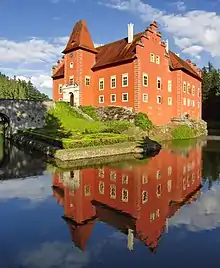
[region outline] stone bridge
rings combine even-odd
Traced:
[[[0,99],[0,118],[4,117],[3,121],[7,120],[10,122],[8,122],[10,126],[10,131],[13,133],[17,131],[17,130],[21,130],[31,128],[40,128],[44,126],[45,125],[45,121],[44,116],[48,109],[54,106],[54,102],[52,101],[43,101],[45,102],[39,101],[22,100],[10,99]]]

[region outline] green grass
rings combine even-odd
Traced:
[[[179,126],[177,128],[173,129],[171,134],[172,134],[173,139],[190,139],[195,137],[195,134],[193,129],[186,125],[183,125]]]

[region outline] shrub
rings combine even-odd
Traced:
[[[183,125],[181,126],[176,127],[178,128],[173,129],[171,133],[173,138],[174,139],[187,139],[194,138],[195,136],[194,130],[188,126],[187,125]]]
[[[149,130],[151,129],[153,125],[151,121],[145,113],[141,113],[141,112],[135,115],[135,122],[134,120],[135,125],[139,127],[143,130]]]
[[[95,109],[95,107],[94,107],[90,105],[91,106],[80,106],[79,108],[86,114],[96,121],[99,121],[99,119]]]
[[[129,126],[130,128],[132,124],[130,122],[124,121],[108,121],[110,122],[105,122],[105,124],[107,127],[105,131],[105,132],[116,133],[120,134],[129,129]]]
[[[122,134],[118,135],[113,135],[109,136],[105,135],[103,136],[99,135],[98,137],[96,136],[89,136],[91,135],[86,136],[81,139],[63,139],[63,147],[66,149],[70,149],[82,147],[99,146],[114,144],[123,142],[134,141],[134,138],[127,135],[123,135]]]

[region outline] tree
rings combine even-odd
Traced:
[[[49,98],[46,94],[42,93],[29,81],[27,82],[23,80],[18,79],[17,80],[15,75],[14,78],[10,78],[5,75],[1,73],[0,74],[0,98],[7,99],[17,99],[36,100],[36,101],[41,100],[39,101],[49,100]]]

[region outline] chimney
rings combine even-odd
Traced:
[[[165,46],[167,46],[165,48],[167,53],[169,53],[169,43],[168,38],[165,42]]]
[[[128,25],[128,43],[132,43],[134,34],[134,24],[130,23]]]

